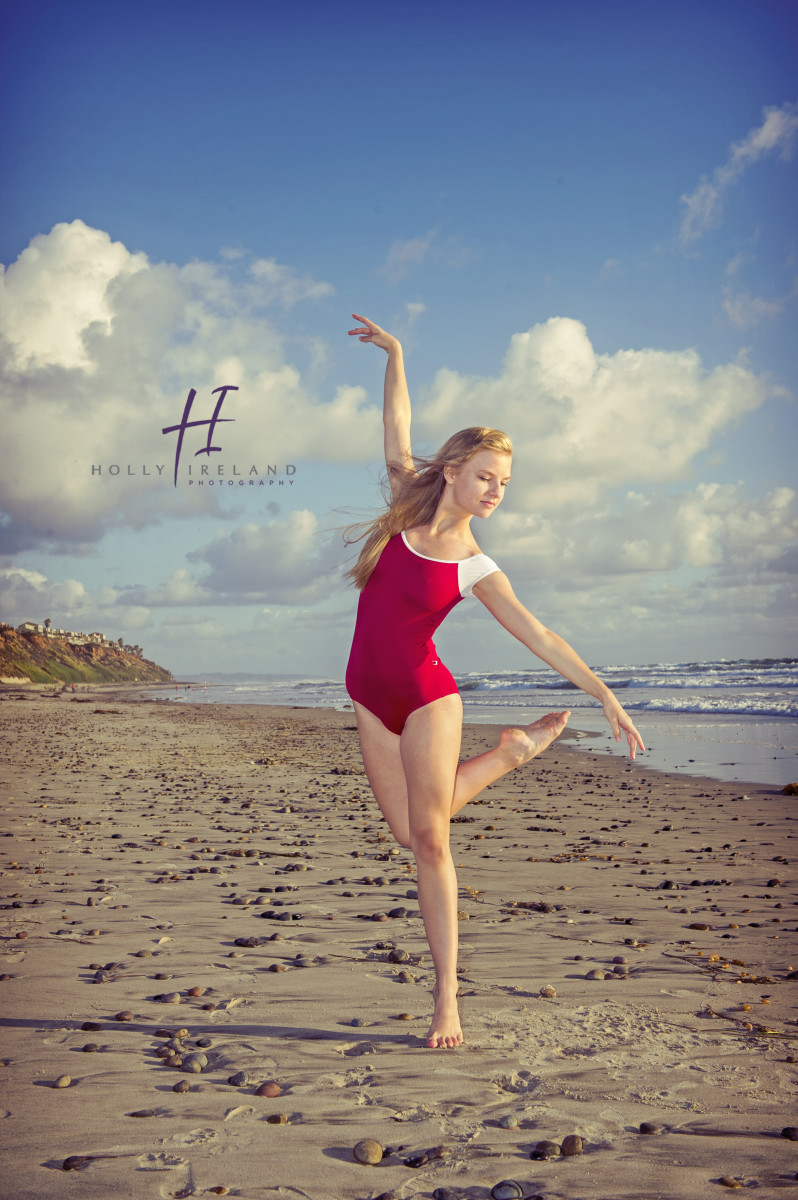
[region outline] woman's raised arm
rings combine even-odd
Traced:
[[[551,667],[582,690],[598,699],[602,705],[603,712],[610,725],[616,741],[621,741],[622,730],[628,742],[630,757],[634,759],[637,748],[645,750],[641,736],[614,694],[589,668],[567,642],[536,619],[517,598],[506,575],[500,571],[490,574],[473,587],[474,593],[503,627]]]
[[[402,347],[397,339],[363,316],[352,314],[355,319],[361,322],[363,326],[349,331],[349,336],[358,336],[361,342],[370,342],[385,350],[388,355],[385,378],[383,415],[385,459],[392,495],[396,495],[401,477],[406,472],[416,473],[412,457],[410,438],[411,408],[404,367]]]

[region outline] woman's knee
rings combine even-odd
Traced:
[[[445,862],[450,855],[448,828],[426,827],[415,829],[411,826],[410,833],[410,845],[417,860],[420,859],[427,863],[436,864]]]

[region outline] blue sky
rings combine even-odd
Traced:
[[[378,499],[382,354],[345,337],[354,309],[404,337],[419,449],[430,449],[461,425],[489,421],[516,440],[514,475],[504,507],[476,533],[530,607],[594,663],[795,653],[795,310],[798,301],[796,11],[791,3],[764,2],[416,4],[364,13],[349,5],[252,3],[70,4],[32,1],[6,17],[2,77],[6,192],[2,203],[0,325],[5,346],[0,544],[0,615],[121,635],[179,674],[228,669],[343,675],[355,596],[341,584],[342,544],[331,530]],[[159,431],[178,420],[190,387],[205,418],[213,388],[233,383],[217,432],[227,473],[277,465],[284,483],[260,487],[172,485],[173,441]],[[474,602],[454,613],[437,643],[454,670],[522,666],[525,654]],[[184,468],[205,439],[185,448]]]

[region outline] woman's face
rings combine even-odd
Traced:
[[[487,518],[503,499],[506,486],[510,478],[512,459],[510,454],[489,450],[482,450],[459,468],[447,468],[445,472],[450,498],[460,508],[472,515]]]

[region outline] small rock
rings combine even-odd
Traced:
[[[279,1097],[282,1093],[282,1089],[280,1085],[273,1081],[261,1084],[256,1090],[254,1094],[257,1096],[262,1096],[272,1098]]]
[[[432,1149],[429,1153],[432,1159],[443,1160],[453,1157],[454,1152],[452,1147],[447,1144],[440,1144]]]
[[[101,1029],[101,1025],[99,1023],[90,1021],[85,1021],[81,1026],[81,1031],[97,1031]]]
[[[513,1129],[517,1128],[519,1124],[518,1119],[515,1115],[509,1114],[502,1117],[499,1121],[499,1126],[504,1129]]]
[[[652,1135],[658,1134],[662,1132],[662,1127],[658,1124],[650,1122],[642,1122],[639,1127],[639,1131],[641,1134]]]
[[[127,1116],[135,1118],[145,1118],[154,1117],[156,1114],[154,1110],[150,1109],[140,1109],[126,1114]]]
[[[184,1080],[180,1080],[172,1088],[173,1092],[180,1093],[185,1093],[190,1090],[190,1086],[189,1082]]]
[[[196,1046],[203,1048],[209,1048],[212,1044],[212,1039],[205,1037],[196,1040]]]
[[[781,1132],[781,1137],[794,1141],[798,1141],[798,1127],[785,1127]]]
[[[179,1004],[182,1000],[180,993],[175,992],[171,993],[162,994],[160,998],[162,1003],[173,1004]]]
[[[99,1045],[96,1043],[85,1043],[82,1048],[82,1052],[88,1053],[99,1052]]]
[[[288,1115],[283,1113],[269,1115],[266,1119],[267,1123],[284,1125],[288,1123]]]
[[[246,1072],[240,1071],[231,1075],[227,1080],[228,1084],[234,1087],[242,1087],[247,1085],[249,1081]]]
[[[380,1143],[372,1139],[362,1139],[356,1143],[353,1149],[353,1158],[358,1162],[367,1165],[375,1165],[382,1161],[383,1153],[383,1148]]]
[[[429,1158],[426,1153],[420,1153],[422,1154],[411,1156],[403,1161],[405,1166],[413,1168],[419,1168],[428,1164]]]
[[[554,998],[557,994],[555,988],[551,985],[546,985],[540,989],[539,993],[541,997],[550,998]]]
[[[134,1020],[134,1015],[130,1010],[125,1010],[120,1012],[115,1015],[114,1019],[119,1022],[128,1022]]]
[[[72,1082],[71,1076],[67,1075],[61,1075],[53,1082],[52,1087],[55,1088],[66,1088],[70,1086]]]
[[[433,1195],[433,1200],[459,1200],[458,1194],[446,1187],[439,1187],[434,1190]]]
[[[566,1136],[563,1140],[561,1147],[561,1152],[563,1156],[574,1156],[583,1153],[583,1144],[582,1139],[579,1135],[573,1134]]]
[[[491,1191],[491,1196],[492,1200],[522,1200],[525,1191],[517,1181],[507,1179],[501,1181],[494,1185]]]
[[[585,978],[591,980],[605,980],[605,971],[598,969],[592,969],[587,972]]]
[[[723,1176],[718,1179],[719,1184],[728,1188],[738,1188],[742,1186],[742,1181],[734,1177],[728,1176]]]
[[[62,1169],[65,1171],[82,1169],[92,1161],[92,1156],[70,1155],[62,1162]]]
[[[561,1152],[561,1147],[552,1141],[544,1140],[537,1143],[535,1147],[530,1154],[530,1158],[537,1160],[543,1160],[559,1156]]]
[[[403,963],[408,961],[410,957],[409,953],[405,950],[400,948],[393,948],[388,955],[388,961],[392,963]]]

